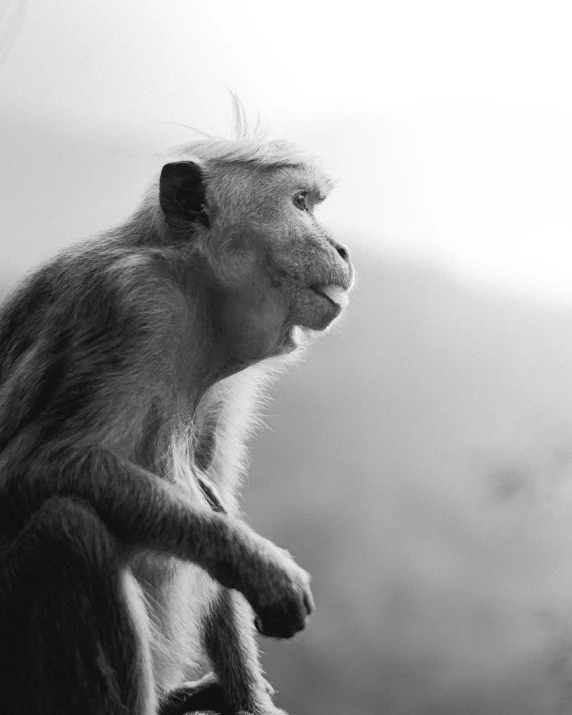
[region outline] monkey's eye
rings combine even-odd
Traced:
[[[309,211],[310,207],[308,201],[308,191],[303,191],[296,194],[293,198],[293,202],[295,206],[299,209],[303,211]]]

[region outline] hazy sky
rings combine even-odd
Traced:
[[[125,138],[148,147],[150,153],[184,140],[183,130],[165,123],[180,122],[219,132],[226,131],[229,111],[228,88],[237,92],[253,115],[259,113],[270,129],[316,143],[341,176],[340,190],[327,209],[350,243],[355,229],[367,234],[372,245],[408,253],[420,253],[485,281],[503,282],[572,301],[572,208],[572,92],[572,22],[568,2],[486,0],[479,2],[406,0],[345,2],[310,0],[302,4],[257,0],[49,0],[0,0],[0,105],[12,124],[22,117],[22,132],[40,131],[42,122],[64,133]]]

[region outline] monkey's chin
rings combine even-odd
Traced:
[[[326,298],[322,298],[329,301],[328,310],[316,316],[312,314],[311,325],[305,324],[295,324],[291,329],[289,334],[287,343],[290,351],[298,348],[302,348],[313,341],[320,336],[328,333],[330,329],[343,312],[343,307]]]
[[[320,335],[322,331],[315,330],[311,328],[295,325],[292,329],[290,335],[290,342],[293,346],[293,349],[301,348],[311,342]]]

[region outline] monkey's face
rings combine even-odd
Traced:
[[[295,350],[302,336],[325,330],[341,313],[348,301],[348,294],[353,282],[353,269],[347,249],[335,241],[315,216],[315,208],[326,196],[330,187],[328,180],[321,172],[306,163],[254,166],[237,162],[205,172],[192,162],[181,162],[164,167],[161,179],[161,206],[172,232],[189,241],[209,277],[212,293],[212,308],[215,321],[222,329],[230,351],[240,361],[248,363]]]

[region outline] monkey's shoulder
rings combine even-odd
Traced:
[[[146,340],[151,333],[161,337],[172,326],[171,322],[187,310],[187,302],[180,288],[172,277],[166,256],[158,250],[114,246],[104,241],[94,241],[63,252],[28,276],[11,294],[0,309],[0,375],[4,375],[17,357],[25,353],[32,346],[41,342],[49,343],[51,351],[66,352],[70,343],[79,344],[83,340],[92,345],[111,344],[111,337],[116,336],[125,346],[130,337],[143,336]],[[7,356],[9,364],[1,367]]]

